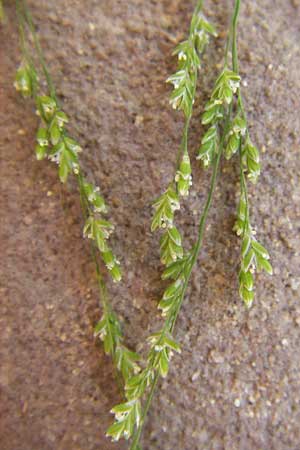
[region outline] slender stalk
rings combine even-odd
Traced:
[[[32,17],[25,0],[16,0],[21,35],[22,49],[26,49],[25,54],[26,59],[29,59],[30,64],[32,60],[31,57],[26,47],[26,42],[24,32],[24,20],[21,11],[21,3],[23,6],[29,28],[33,37],[35,47],[47,81],[48,89],[55,100],[59,105],[53,81],[51,76],[47,68],[45,60],[33,22]],[[99,264],[97,260],[93,243],[91,241],[91,249],[96,269],[97,277],[102,299],[103,299],[103,306],[107,311],[107,297],[105,284],[101,274]],[[87,211],[91,211],[83,188],[83,175],[81,170],[79,167],[76,178],[78,185],[80,194],[82,214],[85,219],[87,216]]]
[[[44,74],[47,81],[48,87],[52,98],[53,97],[54,98],[58,105],[59,105],[58,99],[57,99],[55,87],[50,74],[47,68],[46,62],[38,37],[36,33],[35,28],[31,14],[29,8],[28,8],[26,0],[22,0],[23,7],[26,19],[33,38],[35,47],[37,51]],[[19,0],[16,1],[19,3]]]
[[[236,0],[235,3],[233,16],[232,23],[232,59],[233,71],[238,74],[238,62],[237,41],[237,23],[239,14],[240,6],[240,0]]]
[[[225,53],[224,59],[225,63],[224,64],[226,68],[228,65],[228,57],[230,45],[231,33],[229,33],[226,40],[225,52],[224,55]]]
[[[176,72],[166,80],[173,84],[173,90],[170,101],[174,109],[183,110],[185,119],[181,145],[178,152],[176,162],[176,171],[175,182],[172,186],[177,193],[184,196],[188,194],[191,183],[191,169],[188,148],[188,133],[191,119],[193,112],[193,107],[196,91],[198,74],[200,69],[201,56],[209,40],[209,35],[218,36],[213,26],[208,23],[201,11],[205,0],[198,0],[193,13],[187,40],[183,41],[176,47],[174,52],[178,57],[178,67]]]
[[[198,0],[198,2],[195,9],[195,13],[197,14],[202,10],[203,6],[204,0]]]
[[[172,333],[175,327],[177,320],[190,278],[191,274],[199,255],[202,245],[206,222],[211,205],[215,189],[217,176],[220,160],[222,154],[224,143],[228,130],[231,119],[232,109],[232,105],[230,105],[226,118],[221,140],[219,144],[218,152],[213,163],[213,171],[209,191],[202,215],[200,219],[198,231],[198,237],[192,253],[192,257],[186,272],[185,280],[180,300],[172,317],[167,321],[163,330],[168,331]],[[140,424],[134,434],[130,450],[137,450],[143,429],[146,417],[150,407],[159,378],[159,373],[156,373],[147,397]],[[237,55],[236,34],[238,15],[239,13],[240,1],[236,0],[233,14],[231,30],[227,39],[225,54],[225,66],[227,65],[227,61],[230,42],[232,38],[233,56],[235,61],[233,69],[236,73],[235,67],[237,67]],[[188,120],[186,120],[182,143],[182,147],[187,144]]]
[[[102,300],[104,310],[109,311],[110,309],[107,298],[107,291],[105,283],[101,274],[100,269],[95,250],[93,242],[90,243],[92,258],[95,265],[97,278],[100,292],[100,296]],[[90,212],[90,208],[83,188],[83,175],[80,169],[76,178],[78,183],[81,201],[82,212],[85,220],[87,218]]]
[[[25,58],[31,61],[31,58],[27,48],[24,30],[24,20],[23,16],[21,12],[21,8],[20,1],[18,0],[16,0],[16,9],[18,20],[19,35],[20,37],[22,53],[27,57]]]
[[[190,115],[185,117],[184,128],[182,138],[181,145],[178,152],[176,162],[176,172],[179,168],[182,156],[184,153],[188,153],[188,135],[192,113],[192,109]],[[203,0],[200,0],[197,5],[196,7],[195,14],[198,14],[202,8],[203,2]],[[197,81],[197,72],[195,72],[195,81],[194,81],[192,97],[194,98],[195,96]]]
[[[145,421],[145,419],[150,408],[154,394],[159,378],[159,373],[156,373],[156,374],[152,383],[150,391],[147,397],[140,424],[138,428],[136,430],[133,436],[132,441],[130,448],[130,450],[138,450],[138,447],[143,429]]]
[[[59,105],[57,97],[56,92],[52,78],[47,68],[43,52],[40,45],[39,39],[36,33],[31,14],[28,8],[25,0],[22,1],[26,16],[27,22],[33,37],[34,43],[40,62],[42,66],[43,70],[51,96],[55,99],[56,103]],[[108,306],[106,285],[101,274],[99,264],[96,255],[93,243],[91,241],[90,246],[91,250],[92,258],[94,262],[97,276],[98,286],[99,287],[101,303],[102,303],[104,311],[109,311],[110,309]],[[76,178],[80,194],[81,200],[81,206],[83,217],[86,219],[88,215],[86,211],[90,212],[90,208],[86,197],[84,192],[83,185],[83,175],[81,169],[79,168]],[[23,43],[23,48],[25,48],[24,27],[22,24],[21,29],[21,39]],[[17,0],[18,9],[19,11],[20,17],[22,17],[20,7],[20,2],[21,1]],[[28,50],[25,58],[29,58]]]
[[[117,347],[119,350],[119,359],[122,352],[123,359],[127,358],[127,350],[122,342],[122,337],[119,328],[116,332],[116,328],[119,324],[115,316],[109,300],[107,291],[106,284],[100,270],[99,255],[94,240],[89,240],[91,254],[95,267],[100,303],[102,307],[103,316],[106,322],[106,332],[111,344],[109,351],[116,369],[118,364],[118,359],[116,353]],[[33,38],[33,43],[40,64],[47,82],[48,89],[51,97],[55,100],[57,106],[59,107],[59,103],[52,78],[48,70],[44,55],[35,28],[32,17],[25,0],[16,0],[17,11],[22,49],[26,63],[34,67],[33,61],[30,52],[27,47],[25,32],[27,25]],[[85,219],[85,224],[89,217],[93,217],[94,212],[91,208],[91,205],[86,193],[84,185],[86,181],[79,163],[76,174],[75,172],[75,177],[78,187],[83,218]],[[123,390],[120,375],[116,370],[116,378],[121,392]],[[62,139],[69,138],[64,128],[61,132]],[[36,100],[38,95],[35,90],[33,95]]]
[[[108,315],[112,313],[112,308],[110,303],[108,299],[108,294],[106,285],[100,270],[100,268],[94,244],[93,242],[90,242],[90,248],[91,256],[95,266],[97,282],[99,291],[99,298],[103,308],[104,314]],[[89,204],[83,186],[83,175],[80,169],[76,178],[79,186],[80,202],[83,216],[85,220],[91,212]],[[121,395],[123,395],[123,388],[121,378],[119,373],[116,369],[115,373],[118,386]],[[115,362],[115,348],[113,348],[111,354],[113,362]],[[111,328],[107,327],[108,332],[112,341],[113,338],[111,332]]]
[[[33,72],[35,72],[34,63],[29,50],[27,44],[25,36],[25,27],[26,25],[24,17],[22,13],[21,5],[19,0],[16,0],[16,10],[18,22],[18,26],[20,39],[22,53],[24,56],[28,64]],[[36,93],[36,86],[34,82],[33,91],[34,96]]]
[[[232,63],[233,69],[237,74],[239,70],[238,61],[237,38],[237,22],[239,13],[240,5],[240,0],[236,0],[235,6],[235,10],[233,20],[233,31],[232,54]],[[247,225],[249,222],[249,209],[248,192],[245,174],[243,169],[242,158],[242,147],[243,146],[239,145],[240,172],[240,179],[242,194],[244,196],[246,205],[246,219],[245,217],[243,236],[244,236]],[[243,117],[246,121],[246,115],[244,107],[240,87],[238,90],[238,107]],[[247,127],[246,134],[248,137],[249,132]]]
[[[198,236],[196,244],[194,248],[191,261],[187,272],[182,294],[174,315],[167,327],[171,333],[174,330],[176,323],[190,278],[191,274],[199,255],[201,249],[207,218],[212,202],[213,194],[215,190],[217,175],[225,137],[226,133],[224,131],[213,166],[213,171],[211,179],[209,191],[203,212],[200,219],[198,231]],[[129,450],[137,450],[137,446],[139,442],[147,414],[149,410],[157,383],[159,378],[159,373],[156,374],[146,401],[140,425],[133,436],[133,440]],[[226,129],[229,121],[227,119]]]
[[[236,37],[237,31],[237,24],[240,7],[240,0],[236,0],[238,1],[235,1],[234,10],[231,23],[231,31],[228,36],[227,38],[225,50],[225,64],[227,67],[228,63],[228,55],[230,46],[230,42],[232,39],[232,63],[233,71],[237,73],[238,73],[238,68],[237,47],[237,41]]]
[[[183,135],[182,139],[182,143],[177,156],[176,167],[176,171],[179,167],[181,157],[184,152],[188,152],[188,132],[190,124],[191,117],[192,115],[192,110],[190,116],[186,117],[184,127]],[[197,4],[194,11],[194,15],[195,15],[199,14],[203,7],[204,1],[205,0],[198,0]],[[195,81],[193,89],[193,93],[192,97],[194,98],[196,89],[197,79],[197,71],[195,74]]]
[[[181,145],[178,152],[177,156],[176,165],[176,170],[178,169],[181,161],[181,158],[184,153],[184,152],[188,152],[188,133],[190,124],[191,116],[187,118],[186,117],[185,121],[183,133],[182,138]]]
[[[239,71],[238,59],[237,38],[237,24],[240,8],[241,0],[236,0],[235,3],[234,13],[232,23],[232,65],[234,72],[238,73]],[[241,188],[242,194],[245,200],[246,206],[246,216],[244,224],[243,237],[247,227],[249,223],[249,206],[247,185],[245,175],[243,168],[242,157],[242,147],[240,143],[239,148],[240,170],[240,178]],[[241,92],[239,87],[238,94],[238,107],[243,117],[246,121],[246,115],[243,103]],[[248,136],[248,128],[246,133]]]
[[[242,237],[244,237],[247,227],[248,229],[249,223],[249,207],[248,192],[245,174],[244,172],[242,160],[242,149],[240,144],[239,149],[240,170],[240,180],[242,196],[244,197],[246,206],[245,211],[245,219],[243,229]]]

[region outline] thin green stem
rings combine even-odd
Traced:
[[[34,69],[34,64],[31,56],[27,46],[25,35],[25,22],[23,14],[22,14],[20,2],[19,0],[16,0],[16,9],[18,21],[19,34],[20,38],[21,47],[22,53],[28,65],[33,69]]]
[[[235,3],[234,13],[232,23],[232,64],[234,72],[238,73],[239,69],[238,59],[237,36],[237,25],[240,8],[240,0],[236,0]],[[244,237],[246,230],[246,228],[249,227],[249,206],[247,185],[245,175],[243,168],[242,153],[242,147],[240,142],[239,148],[240,170],[240,177],[241,189],[242,197],[244,197],[246,206],[246,215],[244,224],[243,235]],[[242,95],[239,87],[238,92],[238,108],[241,113],[243,118],[246,120],[246,115],[243,103]],[[247,136],[248,134],[248,128],[247,130]]]
[[[240,7],[240,0],[236,0],[235,3],[233,16],[232,23],[232,59],[233,71],[237,73],[238,73],[239,68],[238,67],[238,63],[237,42],[237,25]]]
[[[103,306],[106,311],[108,311],[107,300],[107,295],[105,283],[101,274],[95,250],[93,243],[91,243],[92,257],[95,264],[96,269],[97,277],[102,295],[103,301]],[[85,192],[83,185],[83,175],[80,169],[77,175],[78,186],[79,186],[80,197],[82,201],[81,206],[82,204],[82,212],[85,220],[91,213],[91,210]]]
[[[22,53],[25,54],[27,59],[31,59],[27,49],[25,36],[24,27],[24,20],[23,16],[21,12],[20,2],[17,0],[16,3],[16,10],[18,19],[18,23],[20,39],[21,45]]]
[[[26,48],[26,41],[24,31],[24,21],[21,7],[21,3],[26,16],[27,22],[33,37],[35,45],[47,82],[50,92],[58,103],[56,96],[54,84],[47,68],[46,63],[41,46],[40,45],[38,37],[36,33],[31,14],[28,8],[25,0],[16,0],[18,17],[22,44],[22,50]],[[85,219],[87,216],[87,212],[90,213],[90,209],[83,186],[83,175],[81,170],[79,167],[79,171],[76,177],[80,193],[82,212]],[[91,244],[94,262],[95,262],[97,277],[102,295],[103,299],[106,299],[106,289],[104,281],[101,275],[99,265],[95,252],[94,246]],[[32,60],[27,50],[24,55],[26,59],[28,59],[30,64]],[[103,305],[107,311],[107,300],[104,300]]]
[[[171,320],[166,322],[166,328],[171,332],[173,331],[177,320],[190,278],[191,274],[199,255],[202,245],[206,222],[211,205],[213,196],[215,190],[217,175],[225,137],[226,133],[224,131],[213,166],[213,171],[209,191],[203,212],[201,216],[199,224],[197,241],[193,251],[191,260],[189,263],[188,269],[186,273],[185,280],[180,300],[172,317]],[[129,450],[136,450],[140,439],[147,414],[149,410],[157,383],[160,375],[157,373],[152,383],[152,385],[146,401],[140,425],[139,426],[134,434],[132,443]],[[228,126],[228,119],[226,120],[225,130]]]
[[[95,265],[98,284],[99,289],[100,293],[100,299],[104,312],[108,314],[112,312],[110,304],[108,300],[107,293],[107,288],[100,270],[99,264],[93,242],[91,242],[90,245],[92,258]],[[90,208],[83,185],[83,175],[80,169],[77,175],[77,180],[79,188],[82,210],[82,212],[85,220],[91,213]],[[112,357],[114,360],[115,353],[113,348]],[[108,327],[109,333],[110,331],[110,327]]]
[[[224,144],[225,137],[227,134],[232,112],[232,105],[230,105],[227,115],[218,151],[213,166],[213,171],[209,191],[202,215],[200,219],[198,231],[198,237],[193,251],[191,260],[188,263],[183,289],[180,299],[172,316],[166,321],[162,331],[162,336],[168,331],[173,332],[184,299],[191,274],[199,255],[202,245],[207,218],[212,202],[213,194],[215,189],[218,170]],[[146,400],[140,424],[134,433],[130,450],[137,450],[143,429],[146,417],[150,407],[159,378],[159,373],[156,373]],[[236,1],[232,23],[232,30],[227,39],[225,54],[225,67],[227,64],[227,60],[231,35],[234,42],[236,39],[236,30],[240,1]],[[187,136],[190,118],[186,120],[185,125],[182,142],[181,151],[182,153],[187,147]],[[180,158],[181,153],[178,154],[177,165]],[[198,2],[198,6],[202,7],[202,2]]]
[[[198,13],[202,10],[203,6],[204,0],[198,0],[198,2],[195,9],[195,14],[200,14]]]
[[[185,294],[189,281],[193,268],[198,258],[202,245],[206,222],[211,205],[214,191],[215,189],[217,176],[220,160],[222,153],[226,131],[228,127],[229,119],[229,115],[228,115],[219,147],[218,152],[213,165],[213,171],[209,190],[208,195],[203,212],[200,219],[198,230],[198,237],[192,255],[191,261],[189,263],[188,269],[186,273],[184,285],[182,295],[177,308],[172,319],[171,324],[170,331],[173,331]]]
[[[192,114],[192,109],[191,112],[189,116],[185,118],[185,120],[182,138],[180,147],[179,148],[177,155],[176,164],[176,171],[178,170],[181,162],[182,155],[186,153],[187,155],[188,153],[188,135]],[[192,97],[194,98],[195,96],[196,87],[197,83],[197,73],[195,73],[195,77],[193,91]]]
[[[178,152],[176,162],[176,170],[178,170],[181,161],[181,157],[185,152],[188,153],[188,133],[191,119],[192,115],[192,108],[191,111],[189,115],[185,119],[184,128],[181,145]],[[203,7],[204,1],[205,0],[198,0],[197,4],[194,11],[194,15],[195,15],[199,14]],[[194,74],[194,81],[193,88],[192,97],[194,100],[196,90],[197,82],[197,69]],[[190,35],[188,39],[191,39]]]
[[[184,153],[188,153],[188,134],[191,117],[189,117],[185,119],[184,129],[183,132],[181,144],[178,153],[176,163],[176,170],[178,169],[181,161],[181,158]]]
[[[151,388],[147,397],[140,423],[139,427],[138,427],[133,436],[132,441],[130,448],[130,450],[138,450],[138,447],[143,429],[146,417],[150,408],[154,394],[156,387],[160,377],[158,372],[157,372],[152,382]]]
[[[230,45],[231,40],[232,42],[232,61],[233,71],[237,73],[238,73],[238,65],[236,39],[237,27],[237,23],[240,7],[240,0],[236,0],[235,3],[234,10],[231,23],[231,28],[226,41],[225,54],[225,66],[229,65],[228,64],[228,56]]]
[[[112,313],[112,309],[108,297],[107,288],[105,282],[101,273],[96,251],[95,247],[93,242],[90,242],[90,248],[91,256],[95,266],[96,272],[96,276],[98,285],[99,293],[99,297],[105,317],[109,318]],[[76,177],[78,183],[82,213],[85,220],[91,212],[87,197],[83,186],[83,182],[84,182],[82,173],[80,169]],[[120,394],[123,395],[123,386],[119,372],[115,370],[116,379],[118,386]],[[110,322],[107,327],[107,330],[110,336],[112,343],[114,339],[111,330]],[[112,348],[111,356],[115,367],[116,364],[115,359],[115,348]]]
[[[24,13],[28,26],[32,35],[35,47],[46,79],[51,97],[55,99],[56,103],[59,105],[56,93],[55,87],[50,74],[48,70],[44,55],[37,35],[31,14],[27,4],[26,0],[21,0],[22,6],[23,4]]]
[[[225,54],[225,59],[224,57],[225,61],[224,66],[227,67],[228,65],[228,56],[230,44],[231,33],[228,33],[227,40],[226,38]]]
[[[242,152],[241,144],[240,143],[239,149],[240,169],[240,177],[241,191],[241,195],[245,200],[246,207],[244,224],[242,237],[244,237],[246,230],[250,226],[249,219],[249,213],[250,215],[249,207],[248,192],[245,174],[243,169]]]
[[[41,65],[47,82],[51,97],[54,98],[59,107],[59,102],[56,93],[53,81],[49,71],[48,71],[44,55],[35,28],[31,14],[25,0],[16,0],[17,11],[22,49],[26,61],[34,68],[32,59],[26,45],[25,32],[25,25],[27,24],[33,37],[34,45]],[[99,293],[100,302],[105,316],[109,319],[113,313],[111,305],[109,301],[106,285],[100,270],[100,267],[94,243],[90,241],[90,249],[93,262],[94,262]],[[78,173],[75,178],[77,182],[80,196],[80,200],[83,217],[85,220],[92,213],[84,188],[84,177],[81,169],[79,166]],[[117,380],[121,393],[122,389],[122,385],[118,371],[116,371],[117,375]],[[112,341],[114,341],[111,331],[111,325],[109,322],[107,329]],[[115,348],[113,348],[111,354],[115,366]],[[36,100],[37,93],[34,91],[34,97]]]

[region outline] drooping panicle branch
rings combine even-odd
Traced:
[[[242,96],[241,88],[239,85],[237,96],[236,117],[232,127],[232,132],[228,142],[234,138],[234,151],[230,152],[230,156],[238,151],[239,156],[240,174],[240,198],[237,215],[237,219],[234,228],[238,235],[242,237],[241,256],[241,265],[239,275],[239,289],[240,297],[248,308],[251,307],[254,299],[254,279],[253,275],[255,270],[260,271],[265,270],[269,275],[273,273],[272,267],[269,261],[270,257],[268,252],[263,245],[258,242],[255,232],[251,225],[250,218],[250,210],[246,177],[253,183],[256,183],[261,171],[259,152],[256,146],[254,146],[251,140]],[[240,0],[236,0],[232,24],[232,65],[237,74],[239,70],[237,43],[237,20],[240,8]],[[237,121],[241,126],[236,126]]]
[[[190,252],[184,252],[181,235],[174,223],[175,210],[180,209],[180,196],[188,195],[191,184],[191,167],[188,149],[188,132],[195,99],[197,76],[200,65],[200,58],[209,40],[209,35],[217,36],[215,29],[205,18],[201,11],[202,2],[198,2],[196,9],[192,18],[188,39],[177,46],[174,53],[178,56],[178,71],[166,80],[174,85],[170,101],[173,107],[183,111],[185,120],[181,146],[178,155],[176,172],[174,181],[170,183],[167,189],[153,204],[154,212],[151,228],[153,232],[160,229],[163,231],[160,242],[161,261],[166,267],[162,277],[171,281],[158,305],[165,320],[163,325],[159,331],[151,335],[148,340],[150,347],[145,368],[137,375],[131,378],[126,386],[126,392],[127,402],[115,407],[112,411],[115,415],[115,422],[109,429],[107,434],[117,441],[122,436],[128,439],[132,436],[131,450],[137,450],[143,427],[156,385],[159,377],[166,377],[168,373],[170,360],[173,352],[180,353],[180,348],[172,335],[192,270],[198,255],[201,244],[197,243]],[[205,210],[200,233],[200,241],[202,237],[211,199],[210,194],[208,206]],[[219,158],[215,158],[214,172],[211,195],[214,189]],[[144,408],[142,408],[141,401],[147,392],[147,396]]]
[[[107,242],[114,230],[114,225],[103,216],[107,213],[107,207],[99,188],[87,180],[83,172],[79,157],[82,149],[78,142],[69,135],[66,128],[69,119],[60,106],[53,81],[49,71],[29,9],[24,0],[17,0],[16,5],[23,59],[21,64],[17,71],[15,82],[15,87],[25,98],[32,96],[36,103],[37,113],[40,118],[40,126],[37,132],[35,153],[38,160],[48,159],[58,165],[58,174],[61,182],[66,183],[69,177],[73,175],[78,186],[83,216],[85,221],[83,235],[91,240],[91,252],[95,267],[103,313],[101,319],[95,327],[95,336],[100,338],[104,343],[105,352],[111,356],[115,365],[123,375],[125,381],[140,369],[137,364],[138,355],[128,349],[123,343],[123,338],[120,324],[112,309],[108,296],[106,285],[100,270],[99,256],[101,258],[114,282],[119,282],[121,278],[120,264]],[[39,81],[38,70],[34,64],[36,58],[41,68],[41,74],[45,77],[48,92],[44,93]],[[28,37],[29,33],[32,37],[33,49]]]
[[[112,411],[115,415],[115,422],[107,432],[115,441],[123,436],[128,439],[132,436],[131,450],[138,450],[143,427],[159,377],[165,377],[168,373],[171,354],[181,350],[172,335],[191,274],[201,249],[206,222],[213,198],[221,155],[230,160],[237,152],[241,154],[241,197],[239,221],[243,235],[243,259],[240,274],[240,293],[248,307],[252,301],[252,274],[249,268],[255,264],[271,272],[268,253],[253,237],[249,221],[249,211],[247,191],[244,171],[247,170],[250,180],[254,181],[260,172],[258,151],[250,142],[246,118],[243,108],[240,87],[241,78],[238,72],[237,43],[237,25],[240,1],[236,0],[226,46],[224,67],[216,81],[213,91],[202,116],[202,124],[209,127],[201,140],[197,156],[205,168],[212,165],[213,169],[208,195],[200,220],[197,240],[191,251],[184,251],[181,236],[174,224],[174,212],[180,208],[180,195],[188,195],[191,184],[191,168],[188,147],[188,131],[192,113],[196,90],[197,70],[200,64],[199,54],[204,49],[209,34],[216,35],[215,31],[201,15],[202,2],[198,2],[192,21],[188,40],[180,44],[175,51],[178,56],[179,62],[178,71],[167,80],[175,85],[170,101],[175,109],[181,109],[185,116],[185,122],[181,148],[178,155],[175,183],[171,183],[167,189],[153,204],[155,211],[151,227],[152,231],[162,228],[161,247],[161,262],[167,266],[162,278],[173,280],[165,291],[158,306],[165,320],[162,329],[149,337],[150,349],[145,370],[129,380],[126,387],[127,402],[115,407]],[[231,42],[232,48],[232,64],[230,68],[228,55]],[[140,403],[147,392],[144,409]]]

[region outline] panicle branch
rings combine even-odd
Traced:
[[[137,362],[139,358],[137,354],[129,350],[123,343],[123,338],[120,324],[112,309],[108,296],[106,286],[101,273],[98,258],[100,256],[114,282],[119,282],[122,276],[119,262],[107,242],[114,230],[114,225],[104,217],[107,213],[107,207],[99,188],[87,179],[83,172],[79,158],[82,149],[78,142],[68,134],[66,127],[70,120],[59,104],[52,79],[47,67],[30,12],[24,0],[17,0],[17,13],[23,59],[17,71],[14,85],[24,98],[31,97],[35,100],[38,115],[40,119],[40,126],[37,131],[35,153],[38,160],[48,159],[58,165],[58,175],[61,182],[65,184],[70,176],[73,175],[78,185],[82,211],[85,220],[83,235],[91,240],[91,252],[95,265],[103,314],[101,319],[95,327],[95,336],[100,338],[104,343],[105,352],[112,356],[115,366],[122,373],[125,383],[130,376],[139,371]],[[37,70],[35,66],[29,39],[27,37],[27,32],[31,33],[33,40],[33,51],[42,68],[42,72],[46,79],[48,92],[46,94],[42,91]]]

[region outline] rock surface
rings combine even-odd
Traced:
[[[177,327],[177,338],[182,346],[182,354],[173,358],[170,373],[156,394],[144,434],[143,450],[298,450],[300,446],[300,262],[299,247],[300,211],[299,105],[300,101],[300,2],[289,0],[263,0],[243,3],[239,28],[239,51],[245,98],[253,139],[262,150],[262,175],[257,186],[250,188],[253,219],[260,239],[270,251],[275,272],[273,277],[258,275],[255,306],[247,313],[238,298],[236,277],[240,243],[232,232],[235,211],[238,170],[235,163],[222,162],[221,175],[209,220],[204,244]],[[100,314],[93,268],[87,244],[81,238],[82,220],[75,186],[61,187],[53,164],[35,161],[33,152],[35,131],[38,123],[32,102],[21,100],[13,88],[14,71],[20,59],[16,21],[13,2],[6,2],[7,24],[0,28],[0,67],[1,231],[0,382],[1,395],[0,450],[126,450],[127,443],[113,444],[103,436],[111,420],[110,407],[120,400],[110,361],[93,341],[92,328]],[[151,201],[165,188],[172,174],[182,129],[182,116],[168,106],[169,89],[164,79],[176,69],[171,51],[188,29],[193,3],[176,0],[149,1],[135,0],[120,1],[30,0],[30,5],[62,104],[71,119],[69,130],[83,145],[82,161],[89,178],[99,184],[110,206],[110,216],[116,225],[114,247],[122,262],[125,275],[122,285],[111,287],[112,302],[123,322],[127,342],[135,348],[161,321],[155,306],[164,287],[160,277],[158,237],[150,234]],[[203,66],[203,74],[190,141],[192,152],[196,150],[202,132],[199,115],[222,61],[225,34],[233,1],[207,1],[206,13],[220,28],[220,38],[209,47]],[[193,195],[176,217],[188,247],[195,238],[199,212],[206,195],[210,175],[194,164]]]

